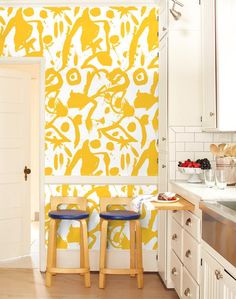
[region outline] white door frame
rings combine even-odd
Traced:
[[[20,64],[24,65],[31,64],[37,64],[40,66],[39,87],[40,85],[39,96],[39,137],[38,135],[39,141],[39,171],[38,175],[39,183],[39,240],[39,258],[40,262],[39,267],[40,271],[45,271],[46,267],[45,234],[45,213],[44,190],[44,185],[45,177],[44,179],[45,159],[44,147],[45,127],[45,67],[45,58],[41,57],[36,58],[32,57],[0,57],[0,66],[7,64]]]

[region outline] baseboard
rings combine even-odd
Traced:
[[[129,260],[130,262],[129,250],[107,250],[107,263],[108,267],[117,268],[129,268]],[[68,250],[58,249],[57,252],[57,263],[59,267],[72,268],[79,267],[79,263],[80,257],[79,250]],[[157,252],[153,250],[152,251],[148,250],[143,250],[143,259],[144,271],[149,272],[157,272],[158,270],[157,264],[156,257]],[[91,271],[99,271],[99,250],[90,250],[89,254],[90,258],[90,267]]]

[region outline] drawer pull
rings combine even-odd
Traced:
[[[191,250],[187,250],[185,254],[185,255],[187,258],[191,257]]]
[[[187,222],[185,223],[187,226],[191,226],[192,223],[191,218],[189,218],[185,221]]]
[[[177,213],[179,211],[177,210],[173,210],[173,213]]]
[[[177,234],[173,234],[172,236],[172,240],[176,240],[178,238]]]
[[[191,295],[190,289],[188,287],[186,290],[185,288],[184,294],[186,297],[190,297]]]
[[[171,271],[172,275],[176,275],[174,276],[178,275],[177,269],[175,267],[171,269],[173,270]]]
[[[222,273],[218,270],[215,270],[215,275],[217,280],[219,280],[223,278],[223,277]]]

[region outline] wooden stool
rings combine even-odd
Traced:
[[[85,283],[85,287],[90,287],[90,279],[89,258],[88,249],[87,228],[87,224],[86,220],[89,216],[89,212],[86,212],[87,202],[86,198],[72,197],[63,197],[57,196],[55,197],[51,197],[51,211],[49,212],[50,222],[49,232],[48,247],[47,259],[46,280],[46,286],[50,287],[52,282],[52,275],[55,275],[57,273],[77,273],[84,274]],[[57,234],[57,220],[78,220],[80,223],[80,268],[74,268],[70,269],[66,268],[60,268],[56,267],[56,256]],[[80,210],[72,210],[66,209],[62,210],[58,210],[58,206],[64,204],[75,204],[79,206]]]
[[[107,207],[113,205],[125,205],[129,207],[132,199],[130,198],[101,198],[100,205],[100,221],[101,227],[100,250],[100,255],[99,288],[105,288],[105,274],[130,274],[131,277],[134,277],[137,273],[137,278],[138,288],[143,288],[143,275],[142,252],[142,243],[140,221],[139,223],[140,214],[133,211],[127,210],[119,210],[107,211]],[[130,269],[116,269],[106,268],[106,256],[107,238],[108,222],[115,220],[129,221],[130,225]]]

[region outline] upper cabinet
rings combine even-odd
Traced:
[[[202,67],[203,101],[202,125],[204,130],[232,131],[236,131],[236,122],[235,118],[236,106],[235,92],[236,80],[235,72],[236,68],[236,17],[236,0],[204,0],[202,3]]]

